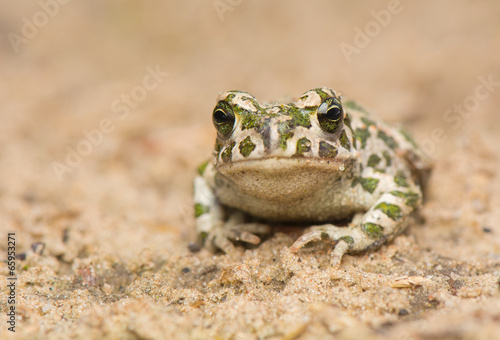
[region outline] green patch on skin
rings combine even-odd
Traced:
[[[325,232],[321,232],[320,238],[322,239],[320,240],[326,240],[330,239],[330,238],[329,234]]]
[[[364,189],[369,192],[372,193],[376,190],[377,186],[378,186],[379,180],[374,178],[361,178],[361,184]]]
[[[341,134],[340,139],[341,146],[348,150],[350,150],[351,146],[349,139],[344,129]]]
[[[305,137],[298,139],[296,146],[296,152],[294,156],[303,156],[303,154],[310,151],[311,149],[311,141]]]
[[[417,206],[419,199],[419,195],[413,192],[404,192],[395,190],[390,192],[390,194],[395,195],[393,196],[399,197],[404,199],[407,206],[415,208]]]
[[[281,115],[289,116],[292,119],[285,121],[279,122],[277,128],[279,135],[279,146],[282,150],[286,150],[287,146],[287,141],[294,136],[295,129],[299,126],[309,129],[311,127],[310,114],[315,111],[311,109],[299,109],[294,106],[289,107],[285,107],[281,108]]]
[[[249,156],[252,153],[256,146],[251,140],[250,136],[248,136],[240,143],[239,148],[241,154],[245,157]]]
[[[394,138],[386,134],[384,131],[380,130],[379,129],[377,137],[380,139],[382,139],[389,148],[394,149],[398,147],[398,145]]]
[[[337,155],[338,151],[335,147],[331,145],[324,141],[321,141],[319,144],[319,156],[322,158],[333,158]]]
[[[287,146],[287,141],[294,136],[294,129],[293,125],[291,121],[285,121],[279,123],[277,128],[279,135],[279,143],[278,141],[279,146],[282,150],[286,150]]]
[[[314,113],[315,111],[311,109],[306,108],[302,109],[300,109],[295,106],[291,106],[288,111],[288,115],[293,118],[292,119],[292,127],[294,128],[298,126],[300,126],[304,127],[308,129],[312,126],[310,120],[310,115]]]
[[[330,97],[331,97],[331,95],[325,92],[320,88],[316,88],[312,90],[315,91],[320,97],[322,101]]]
[[[200,232],[199,237],[200,235],[201,240],[205,240],[207,238],[208,234],[209,233],[205,231],[201,231],[203,232]]]
[[[261,108],[259,104],[255,99],[246,96],[245,101],[250,101],[253,107],[255,107],[256,111],[252,111],[244,109],[237,105],[233,105],[232,107],[234,115],[240,119],[241,123],[241,130],[252,129],[265,126],[266,117],[276,117],[278,114],[271,114],[265,110]]]
[[[225,147],[227,148],[221,153],[221,157],[224,163],[230,162],[232,158],[232,151],[235,145],[235,142],[233,142],[229,147]]]
[[[373,193],[376,189],[378,185],[379,181],[379,179],[367,177],[368,178],[357,178],[357,179],[353,181],[352,186],[354,187],[358,182],[362,186],[364,190],[368,191],[369,193]]]
[[[205,161],[207,162],[202,163],[197,169],[198,174],[202,177],[205,170],[209,163],[209,161]]]
[[[380,163],[381,159],[377,154],[372,154],[369,158],[367,164],[368,167],[370,167],[374,168]]]
[[[207,206],[197,203],[194,205],[195,215],[196,218],[204,214],[209,212],[210,208]]]
[[[381,211],[385,214],[390,218],[395,221],[400,220],[403,215],[403,214],[400,207],[396,205],[384,202],[377,204],[377,206],[373,209],[377,209]]]
[[[345,242],[350,246],[352,246],[354,244],[354,240],[353,237],[349,236],[343,236],[339,238],[339,242],[341,240]]]
[[[409,187],[409,185],[406,179],[406,177],[404,173],[400,171],[399,170],[394,178],[394,182],[399,186],[404,187]]]
[[[361,148],[363,149],[365,148],[367,143],[367,139],[371,136],[370,132],[366,129],[357,128],[355,132],[355,138],[359,140],[361,143]]]
[[[392,158],[388,151],[386,149],[382,154],[386,162],[386,167],[387,167],[391,166],[392,162]]]
[[[367,126],[365,127],[368,127],[372,125],[375,126],[376,124],[371,120],[365,117],[361,117],[361,121]]]
[[[348,100],[350,101],[346,101],[343,105],[347,108],[348,108],[359,111],[364,113],[368,113],[365,109],[354,101],[352,100]]]
[[[384,236],[383,229],[383,227],[377,224],[368,222],[369,223],[366,223],[362,224],[361,228],[369,237],[374,239],[378,239]]]
[[[241,130],[252,129],[262,125],[263,115],[258,113],[253,112],[239,109],[241,110],[235,110],[235,115],[240,117],[241,121]]]

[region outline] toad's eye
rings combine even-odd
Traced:
[[[228,137],[233,130],[235,123],[235,116],[230,106],[226,103],[222,101],[218,103],[213,112],[213,123],[219,133],[224,137]]]
[[[337,131],[341,127],[343,119],[343,110],[341,105],[339,101],[335,98],[328,98],[320,105],[317,111],[317,118],[320,126],[322,130],[329,133],[333,133]]]

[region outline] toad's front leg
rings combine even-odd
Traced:
[[[194,183],[195,214],[197,231],[205,245],[213,250],[220,249],[226,253],[230,253],[234,251],[233,241],[240,241],[252,244],[259,244],[261,240],[254,234],[269,233],[269,226],[256,223],[244,223],[242,213],[234,212],[226,216],[225,208],[218,201],[213,190],[202,176],[196,176]]]
[[[332,263],[333,267],[338,267],[344,254],[348,253],[352,254],[378,248],[387,241],[392,239],[406,228],[411,214],[420,204],[422,197],[421,191],[418,186],[402,177],[393,177],[389,175],[384,175],[384,183],[390,183],[385,190],[381,194],[372,207],[363,215],[359,221],[354,221],[347,227],[339,227],[329,224],[319,226],[311,227],[311,231],[306,233],[302,236],[292,245],[291,250],[295,252],[311,241],[316,241],[324,239],[328,239],[336,242],[333,254]]]

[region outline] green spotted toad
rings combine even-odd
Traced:
[[[194,183],[195,213],[198,231],[206,246],[220,249],[227,253],[234,251],[233,241],[241,241],[253,244],[261,243],[257,234],[268,233],[270,223],[299,223],[310,227],[290,248],[295,252],[309,242],[327,239],[335,243],[332,263],[338,265],[344,253],[353,254],[377,248],[406,229],[411,214],[422,204],[422,194],[419,178],[429,167],[425,156],[407,134],[386,124],[352,101],[341,101],[341,96],[329,88],[316,88],[305,93],[294,103],[284,104],[278,103],[265,105],[258,102],[254,96],[242,91],[230,91],[221,94],[213,112],[213,122],[218,133],[212,160],[201,165]],[[348,218],[352,221],[346,226],[339,226],[332,223]]]

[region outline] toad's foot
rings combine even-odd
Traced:
[[[256,223],[243,223],[239,224],[231,223],[227,223],[223,226],[215,227],[206,235],[205,244],[216,249],[220,249],[224,252],[229,254],[235,252],[233,241],[239,241],[251,244],[259,244],[261,240],[256,234],[265,234],[270,232],[270,229],[268,225]]]
[[[339,266],[342,256],[346,253],[358,253],[378,248],[387,241],[391,240],[403,230],[405,229],[411,218],[411,213],[421,200],[421,193],[415,187],[413,192],[412,187],[405,181],[399,180],[401,188],[384,193],[366,213],[362,215],[356,215],[351,224],[347,227],[342,228],[329,224],[319,226],[311,227],[310,231],[299,238],[292,246],[291,250],[296,252],[307,243],[324,239],[328,239],[336,242],[332,261],[334,266]]]
[[[353,252],[354,253],[366,250],[368,248],[374,246],[373,240],[369,239],[359,228],[353,225],[349,227],[339,227],[332,225],[319,226],[311,227],[309,232],[306,233],[297,239],[291,248],[291,252],[296,252],[306,244],[310,242],[322,240],[329,240],[336,242],[332,256],[331,263],[333,268],[337,269],[340,265],[343,256],[347,253]]]

